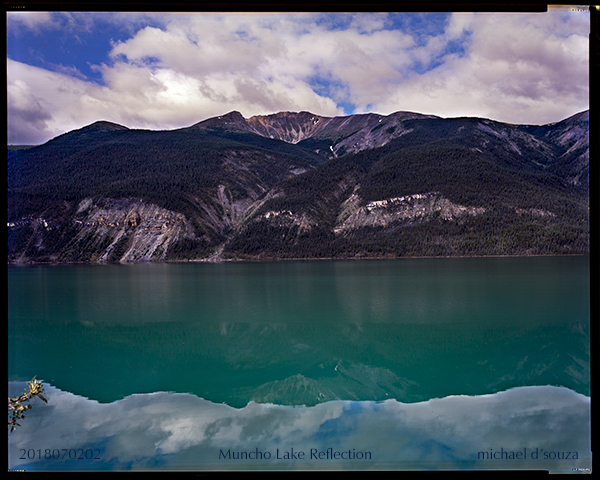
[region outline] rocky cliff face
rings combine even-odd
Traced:
[[[209,201],[197,202],[198,211],[196,222],[202,224],[205,234],[199,234],[192,221],[182,213],[166,209],[138,198],[105,198],[97,199],[87,198],[81,201],[69,212],[59,215],[52,209],[37,217],[26,217],[14,222],[8,222],[9,235],[22,237],[26,247],[14,255],[9,254],[9,262],[19,264],[34,262],[84,262],[103,263],[116,262],[123,263],[162,262],[179,258],[178,253],[183,253],[182,258],[190,258],[181,249],[181,244],[202,246],[202,252],[195,258],[217,260],[223,246],[215,241],[223,232],[234,228],[243,222],[244,216],[254,204],[261,205],[249,197],[233,201],[232,193],[223,185],[219,185],[213,198]],[[285,212],[272,212],[264,218],[276,217],[281,214],[286,218]]]
[[[293,113],[289,112],[284,112],[273,115],[261,116],[256,116],[250,117],[247,121],[247,125],[251,131],[265,137],[279,139],[294,144],[311,137],[323,127],[329,119],[306,112]]]
[[[170,246],[184,238],[195,238],[193,230],[182,214],[170,211],[152,204],[148,204],[139,199],[104,199],[96,203],[89,199],[84,199],[79,205],[72,222],[81,227],[73,240],[73,248],[78,251],[91,239],[92,245],[91,250],[94,260],[101,263],[111,261],[126,263],[157,261],[165,261]]]
[[[184,238],[194,239],[195,235],[189,223],[183,215],[134,198],[92,200],[88,198],[78,204],[73,214],[62,218],[54,216],[49,212],[49,217],[28,218],[8,225],[9,233],[26,236],[28,245],[13,261],[17,263],[27,263],[34,259],[38,261],[79,262],[83,261],[99,263],[114,262],[127,263],[161,261],[166,261],[169,248]],[[57,237],[56,232],[63,232],[67,234]]]
[[[341,206],[341,212],[337,219],[334,229],[335,234],[341,234],[347,231],[367,227],[386,227],[395,222],[399,224],[412,224],[418,221],[424,221],[436,216],[446,221],[454,220],[467,215],[478,215],[486,212],[484,207],[468,207],[455,204],[445,198],[438,192],[428,192],[391,198],[370,202],[362,206],[360,196],[355,193],[348,198]]]

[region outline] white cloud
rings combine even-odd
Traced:
[[[38,143],[65,132],[102,118],[117,120],[110,110],[115,105],[107,105],[103,100],[111,93],[105,88],[73,77],[20,63],[8,59],[7,67],[8,144],[17,142],[23,137],[34,143]]]
[[[355,103],[369,104],[371,98],[387,94],[389,84],[399,81],[402,77],[398,70],[407,65],[410,60],[404,49],[412,44],[412,38],[399,32],[379,31],[361,34],[357,29],[330,32],[315,24],[295,23],[285,19],[268,24],[248,24],[245,16],[233,16],[223,23],[218,21],[195,24],[193,30],[186,26],[169,24],[166,29],[146,28],[131,39],[116,44],[111,54],[115,59],[121,57],[137,64],[171,69],[204,81],[218,74],[228,74],[242,77],[241,83],[251,82],[262,85],[267,98],[293,79],[292,83],[308,85],[316,79],[345,85],[347,94]],[[294,88],[290,92],[290,99],[298,91]],[[297,109],[308,109],[308,106],[297,105]],[[327,114],[321,111],[315,113]]]
[[[444,116],[481,116],[513,123],[549,123],[588,108],[588,54],[587,39],[589,25],[573,17],[555,12],[541,15],[473,15],[455,14],[449,23],[444,40],[449,41],[464,31],[469,31],[466,54],[448,54],[440,66],[399,84],[393,96],[376,104],[378,110],[388,113],[398,110],[412,110]],[[444,41],[436,39],[435,49],[439,50]]]
[[[25,27],[30,32],[34,33],[40,29],[52,29],[59,28],[59,24],[55,20],[50,12],[21,12],[18,11],[14,12],[7,12],[7,29],[17,30]]]

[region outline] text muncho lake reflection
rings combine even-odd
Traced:
[[[372,453],[368,451],[358,451],[354,449],[342,450],[335,450],[331,448],[323,449],[312,448],[308,450],[298,450],[293,448],[287,449],[281,449],[277,448],[274,452],[266,450],[260,450],[256,448],[253,450],[219,450],[219,460],[372,460]]]
[[[307,450],[300,450],[293,448],[288,449],[262,450],[256,448],[252,450],[245,450],[219,449],[219,460],[372,460],[372,453],[368,451],[362,451],[354,449],[336,450],[330,447],[326,449],[311,448]],[[575,459],[579,458],[577,451],[547,451],[542,448],[529,449],[525,448],[518,450],[492,449],[477,452],[477,460],[556,460]]]

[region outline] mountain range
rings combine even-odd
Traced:
[[[103,120],[59,136],[40,146],[8,148],[8,263],[203,261],[350,258],[389,258],[423,256],[540,255],[589,254],[589,110],[548,125],[514,125],[477,117],[446,118],[409,112],[324,117],[307,112],[285,112],[247,118],[235,111],[179,129],[164,131],[137,130]]]

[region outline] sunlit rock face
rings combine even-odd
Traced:
[[[424,220],[436,216],[448,221],[467,215],[477,215],[485,212],[485,208],[467,207],[452,203],[438,192],[430,192],[422,194],[416,194],[370,202],[360,207],[360,198],[356,195],[351,196],[344,204],[344,213],[339,219],[340,223],[335,228],[336,235],[342,232],[367,226],[374,227],[374,226],[383,227],[387,226],[394,222],[412,222]]]

